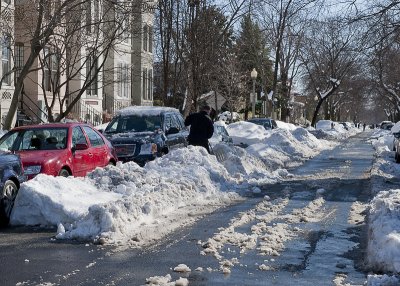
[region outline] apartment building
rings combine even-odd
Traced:
[[[0,121],[3,122],[7,114],[10,107],[11,101],[12,96],[14,92],[14,73],[12,73],[12,67],[14,64],[12,54],[15,53],[13,48],[11,50],[14,36],[14,23],[13,19],[14,15],[14,0],[1,0],[0,13],[0,18],[1,28],[2,32],[0,36],[1,60],[2,64],[0,66],[1,83],[0,92]],[[15,56],[18,56],[17,60],[19,60],[21,51],[19,48],[16,52],[19,53]]]
[[[104,72],[105,78],[105,86],[103,108],[109,115],[113,114],[117,110],[130,105],[153,105],[153,33],[154,11],[155,1],[143,0],[141,5],[138,5],[137,10],[127,20],[131,28],[131,33],[122,38],[125,40],[119,42],[112,54],[108,57],[106,70],[114,70],[117,72],[111,73]],[[115,11],[117,17],[118,11]]]
[[[113,1],[95,0],[87,0],[83,9],[68,16],[76,19],[65,20],[66,25],[61,25],[55,29],[56,36],[44,47],[32,66],[31,71],[25,79],[19,110],[19,114],[25,114],[27,119],[35,123],[45,122],[49,121],[45,101],[49,105],[54,101],[51,108],[54,118],[76,99],[77,101],[68,117],[97,124],[110,117],[119,109],[131,105],[153,105],[153,73],[152,69],[153,59],[153,9],[143,9],[143,2],[136,12],[128,13],[122,10],[124,4],[132,1],[119,0],[117,6],[109,7]],[[12,36],[7,37],[2,26],[2,64],[0,72],[3,76],[14,68],[17,70],[4,79],[1,89],[0,114],[2,118],[6,116],[14,89],[14,82],[18,75],[18,66],[22,66],[26,61],[30,53],[32,34],[27,27],[34,27],[38,14],[33,1],[1,0],[1,16],[7,8],[11,13],[10,24]],[[107,33],[115,28],[121,31],[113,42],[113,47],[104,52],[107,41]],[[75,21],[84,27],[82,35],[68,37],[68,29],[72,29]],[[45,12],[49,14],[49,22],[62,0],[49,1],[49,5]],[[106,27],[114,23],[119,27]],[[107,20],[102,21],[101,17]]]

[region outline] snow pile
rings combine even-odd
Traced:
[[[141,245],[148,243],[157,238],[161,237],[173,229],[192,220],[194,215],[212,211],[219,206],[231,203],[239,198],[237,194],[233,192],[240,181],[231,177],[223,165],[219,164],[214,156],[208,155],[204,148],[191,146],[173,151],[168,155],[149,163],[143,169],[134,163],[119,164],[105,168],[98,168],[84,179],[78,178],[64,178],[41,175],[22,185],[18,196],[15,202],[15,207],[11,219],[11,224],[38,225],[57,225],[61,222],[65,227],[65,233],[58,234],[61,238],[92,240],[102,243]],[[182,219],[190,214],[186,221]]]
[[[240,121],[228,125],[227,130],[233,140],[233,143],[238,145],[242,144],[246,145],[250,145],[258,143],[264,143],[265,139],[269,137],[272,131],[266,130],[263,126],[248,122],[244,121]]]
[[[228,125],[227,129],[235,144],[247,147],[246,150],[252,155],[261,159],[270,170],[275,170],[276,168],[291,167],[299,164],[305,160],[315,155],[324,149],[333,147],[335,143],[318,140],[314,135],[305,129],[294,125],[278,121],[277,122],[280,128],[271,130],[267,130],[262,126],[248,122],[242,121]]]
[[[400,280],[394,276],[389,276],[385,274],[386,275],[368,275],[368,278],[366,286],[395,286],[400,285]]]
[[[400,131],[400,121],[396,123],[395,123],[393,127],[391,129],[391,133],[399,133]]]
[[[276,120],[276,121],[278,128],[280,128],[290,130],[294,130],[298,128],[297,126],[293,124],[280,121]]]
[[[358,128],[352,127],[351,127],[347,131],[344,126],[338,122],[336,122],[329,120],[321,120],[317,122],[315,130],[308,130],[319,139],[330,139],[328,140],[336,139],[340,140],[356,134],[362,131],[363,130]]]
[[[378,137],[371,137],[374,139],[370,139],[370,140],[376,151],[380,156],[383,156],[385,152],[386,153],[392,151],[393,149],[394,138],[393,135],[389,134],[387,132],[383,134],[382,133],[378,133],[381,135]],[[376,132],[373,136],[377,136]]]
[[[220,113],[218,116],[218,120],[220,120],[226,122],[232,122],[239,121],[240,119],[240,115],[236,112],[232,112],[227,111]]]
[[[169,274],[165,275],[167,276],[157,276],[151,277],[146,279],[146,285],[155,286],[157,285],[162,286],[185,286],[189,285],[189,282],[187,278],[179,278],[179,279],[175,281],[171,281],[172,279],[171,275]]]
[[[97,169],[84,178],[65,178],[40,175],[22,185],[17,198],[11,218],[11,225],[36,225],[57,227],[56,237],[60,239],[69,239],[92,240],[96,242],[126,246],[141,246],[150,244],[179,227],[192,223],[202,215],[241,199],[240,194],[247,192],[257,193],[262,192],[257,186],[276,182],[289,175],[288,171],[280,168],[293,164],[299,163],[325,149],[333,146],[327,142],[317,139],[306,130],[288,125],[284,128],[268,131],[261,126],[246,122],[239,122],[227,126],[235,139],[251,145],[246,149],[226,144],[217,144],[213,149],[220,156],[209,155],[204,148],[191,146],[173,150],[169,154],[148,163],[143,168],[132,162]],[[129,108],[126,112],[141,112]]]
[[[259,158],[272,170],[278,168],[290,167],[298,165],[305,160],[310,158],[319,153],[322,149],[326,149],[329,143],[318,140],[311,134],[303,128],[298,128],[290,132],[288,129],[276,129],[269,132],[269,137],[265,138],[263,143],[254,144],[245,149],[249,152],[249,153]]]
[[[399,231],[400,227],[400,190],[381,191],[371,202],[369,220],[369,231],[368,258],[370,265],[377,270],[400,273],[400,235]]]
[[[400,236],[399,232],[400,226],[400,189],[391,189],[387,182],[397,181],[400,170],[400,164],[396,164],[394,160],[394,152],[390,151],[392,138],[386,130],[376,130],[372,135],[370,139],[376,150],[376,160],[371,171],[372,177],[372,192],[378,195],[370,202],[369,211],[369,230],[368,253],[368,260],[371,267],[372,268],[385,273],[391,272],[400,273]],[[399,281],[395,277],[374,275],[368,277],[368,285],[399,285]]]
[[[282,172],[273,172],[267,168],[267,165],[259,158],[250,154],[246,149],[234,146],[230,146],[226,144],[218,144],[213,147],[214,152],[220,154],[224,154],[218,158],[220,158],[220,162],[226,169],[231,176],[240,180],[241,181],[250,181],[255,184],[256,180],[258,184],[263,184],[276,182],[277,178],[279,178],[282,174]]]

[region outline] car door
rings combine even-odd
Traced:
[[[93,156],[92,161],[93,165],[91,170],[88,171],[90,171],[96,168],[97,167],[103,167],[107,165],[108,163],[108,149],[104,141],[98,133],[90,127],[88,126],[83,126],[83,128],[89,140],[90,144],[90,151],[92,152]]]
[[[172,113],[165,113],[164,116],[164,130],[166,137],[166,145],[167,145],[169,149],[178,148],[180,143],[179,132],[170,134],[169,131],[173,128],[178,128],[179,131],[179,129],[175,120]]]
[[[275,120],[271,120],[272,129],[274,129],[278,128],[277,124]]]
[[[79,126],[73,127],[72,134],[71,142],[72,152],[72,167],[74,176],[84,176],[89,170],[93,169],[93,155],[90,149],[82,150],[75,150],[76,144],[85,144],[89,147],[85,134]]]
[[[184,120],[182,116],[178,113],[174,113],[175,120],[178,125],[180,132],[179,131],[179,136],[180,146],[183,147],[188,145],[187,140],[188,134],[189,136],[189,132],[188,130],[184,124]]]

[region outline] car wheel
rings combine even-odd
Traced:
[[[0,226],[3,227],[8,225],[12,209],[13,209],[14,203],[16,197],[18,192],[18,188],[16,184],[11,180],[7,180],[4,185],[3,189],[1,193],[0,208]]]
[[[69,171],[67,169],[63,168],[62,168],[59,173],[58,175],[64,177],[69,177],[71,175]]]
[[[161,156],[168,154],[169,151],[167,147],[163,147],[161,150]]]

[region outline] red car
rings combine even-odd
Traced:
[[[110,142],[100,133],[89,125],[81,123],[55,123],[51,124],[35,125],[19,127],[13,129],[0,138],[0,150],[5,150],[12,151],[20,155],[24,170],[25,175],[30,179],[40,173],[56,176],[84,176],[97,167],[103,167],[110,164],[116,164],[117,158],[115,151]]]

